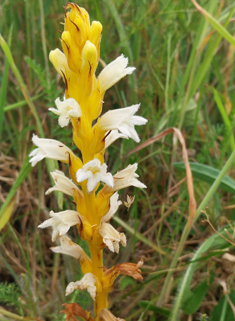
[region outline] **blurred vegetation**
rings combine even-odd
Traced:
[[[148,186],[146,191],[129,188],[121,194],[121,199],[126,201],[126,195],[136,195],[135,201],[129,211],[122,206],[117,216],[127,227],[128,246],[116,256],[105,250],[106,266],[128,261],[136,262],[143,256],[145,263],[143,269],[144,281],[140,283],[121,276],[110,296],[110,307],[114,314],[127,320],[209,320],[234,321],[235,302],[233,274],[235,266],[232,257],[222,257],[227,252],[234,256],[233,232],[235,193],[235,160],[229,157],[234,152],[235,94],[234,34],[235,2],[230,0],[198,0],[198,4],[215,19],[215,25],[209,23],[190,1],[182,0],[88,0],[77,3],[89,12],[91,20],[98,20],[104,25],[101,46],[101,63],[97,71],[98,75],[103,63],[109,63],[122,53],[129,58],[129,65],[137,67],[135,73],[121,81],[105,94],[104,112],[110,108],[119,108],[141,102],[139,114],[149,120],[146,126],[137,129],[143,142],[172,126],[181,130],[186,142],[190,162],[199,163],[199,169],[193,171],[195,196],[198,205],[205,199],[206,212],[215,230],[222,230],[222,237],[214,232],[203,213],[194,222],[183,243],[182,251],[176,255],[188,218],[188,192],[184,173],[174,163],[183,161],[181,147],[170,135],[127,157],[127,153],[136,146],[131,140],[119,141],[109,148],[107,155],[109,170],[113,173],[131,163],[138,162],[140,179]],[[84,309],[93,309],[87,292],[77,292],[65,298],[65,288],[68,283],[79,279],[81,275],[73,258],[56,255],[49,250],[52,244],[49,230],[38,231],[37,226],[47,217],[50,210],[58,211],[57,198],[64,209],[73,208],[69,198],[61,199],[61,195],[44,196],[45,192],[50,186],[49,171],[56,164],[43,161],[32,169],[28,164],[27,156],[33,147],[31,141],[32,133],[59,140],[69,145],[71,141],[71,128],[65,130],[58,127],[57,117],[47,111],[57,97],[62,97],[64,90],[63,82],[50,63],[48,57],[50,50],[61,48],[58,30],[63,31],[63,6],[67,2],[60,0],[2,0],[0,4],[0,31],[1,35],[0,68],[0,163],[1,175],[0,200],[2,207],[0,211],[0,320],[13,320],[15,315],[46,320],[66,320],[60,313],[63,302],[79,302]],[[231,180],[226,180],[214,191],[209,199],[206,195],[216,176],[214,169],[219,173],[226,170]],[[7,42],[10,49],[8,53],[3,39]],[[59,164],[59,168],[66,170],[65,164]],[[74,229],[73,236],[81,243]],[[177,263],[172,267],[173,257]]]

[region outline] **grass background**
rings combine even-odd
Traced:
[[[215,185],[208,196],[208,190],[219,173],[218,185],[226,171],[232,179],[234,175],[234,114],[235,110],[234,71],[234,1],[201,0],[197,2],[210,14],[206,19],[195,7],[191,1],[169,0],[156,1],[128,0],[79,1],[79,4],[89,12],[91,20],[99,20],[104,26],[101,45],[101,59],[107,64],[122,53],[129,58],[129,65],[137,67],[133,76],[125,78],[107,92],[105,98],[104,111],[141,102],[140,114],[149,120],[145,127],[137,129],[143,143],[169,127],[177,127],[181,130],[186,142],[190,162],[198,163],[199,167],[193,170],[196,202],[203,205],[215,230],[222,230],[222,234],[230,243],[214,232],[199,209],[192,228],[186,231],[189,219],[188,204],[189,200],[184,171],[179,170],[175,163],[183,161],[181,147],[170,135],[129,156],[126,154],[137,145],[131,140],[118,141],[107,150],[108,169],[113,173],[131,163],[138,162],[140,179],[148,186],[147,190],[128,189],[121,193],[121,199],[126,200],[127,194],[137,196],[129,211],[122,207],[117,215],[115,226],[127,230],[128,246],[117,256],[105,251],[106,265],[111,266],[117,262],[136,262],[142,257],[145,262],[143,269],[144,282],[138,283],[127,277],[119,278],[110,297],[110,307],[114,314],[127,320],[207,320],[234,321],[235,296],[233,279],[234,263],[221,257],[225,252],[234,253],[232,222],[235,218],[234,204],[235,182],[226,180],[218,189]],[[49,51],[61,46],[57,30],[63,31],[63,6],[66,2],[59,0],[18,1],[2,0],[0,6],[0,29],[1,33],[0,70],[0,130],[1,152],[0,158],[1,180],[0,200],[2,206],[0,218],[1,237],[0,244],[0,320],[38,318],[44,320],[65,320],[64,315],[59,315],[63,302],[78,302],[85,310],[93,309],[88,293],[77,291],[65,299],[64,291],[67,284],[80,278],[81,274],[74,259],[54,254],[48,249],[52,246],[50,230],[37,230],[37,225],[47,218],[50,210],[58,211],[57,200],[65,209],[74,207],[68,198],[62,199],[60,194],[45,197],[44,193],[51,185],[48,172],[58,164],[43,161],[31,170],[27,157],[32,147],[31,137],[33,132],[45,137],[57,139],[68,145],[72,144],[71,128],[59,129],[57,118],[47,111],[57,97],[63,97],[64,85],[48,60]],[[71,231],[71,236],[81,244],[76,231]],[[66,171],[66,167],[59,163],[59,168]],[[228,225],[228,233],[224,232],[224,225]]]

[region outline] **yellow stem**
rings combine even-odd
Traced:
[[[94,302],[95,320],[99,321],[99,315],[102,309],[109,307],[108,306],[107,292],[103,290],[103,250],[98,250],[92,243],[90,240],[89,244],[92,266],[92,273],[96,276],[99,281],[101,285],[101,289],[97,289],[96,299]],[[97,211],[95,207],[95,192],[87,193],[86,183],[85,181],[84,186],[82,185],[84,196],[85,201],[87,209],[87,217],[91,225],[94,226],[94,225],[99,226],[100,224],[100,219],[97,214]]]
[[[103,286],[103,250],[98,250],[94,247],[92,243],[89,243],[89,247],[91,256],[92,264],[93,274],[97,277],[101,284],[101,286]],[[99,318],[98,317],[102,309],[107,308],[108,305],[107,292],[103,291],[103,289],[102,288],[97,291],[96,300],[94,301],[95,315],[95,320],[99,320]]]
[[[92,272],[94,276],[98,279],[101,286],[97,286],[97,292],[96,297],[94,302],[95,318],[96,321],[99,321],[99,317],[100,313],[103,309],[108,307],[107,291],[103,291],[103,250],[99,250],[92,244],[92,240],[88,242],[90,251],[92,267]],[[100,223],[100,217],[98,216],[97,209],[95,203],[95,190],[88,194],[87,187],[87,180],[81,183],[84,196],[87,212],[87,218],[92,226],[99,227]],[[91,143],[91,135],[90,137],[91,129],[91,124],[86,117],[82,117],[86,119],[81,122],[82,129],[81,132],[86,133],[86,137],[82,140],[82,152],[83,164],[85,164],[93,159],[94,155],[90,149]]]

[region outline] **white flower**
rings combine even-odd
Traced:
[[[101,72],[98,77],[100,84],[101,92],[104,92],[116,83],[122,78],[128,74],[130,74],[137,68],[133,67],[127,67],[128,63],[128,58],[125,58],[124,55],[121,55],[112,62],[105,67]]]
[[[51,250],[56,253],[60,253],[68,255],[73,257],[79,260],[83,260],[84,257],[86,257],[86,255],[82,248],[80,246],[73,242],[71,240],[67,235],[61,235],[60,238],[61,245],[56,247],[52,247]]]
[[[147,120],[144,118],[140,116],[134,116],[134,114],[138,111],[140,104],[136,104],[138,105],[133,105],[129,107],[123,108],[118,109],[109,111],[102,116],[98,122],[98,126],[103,129],[102,130],[106,131],[111,130],[118,130],[127,137],[130,137],[137,142],[141,141],[140,140],[138,135],[134,127],[134,125],[142,125],[146,124]]]
[[[58,170],[53,171],[55,172],[51,172],[51,175],[54,180],[55,184],[54,186],[48,189],[45,193],[47,195],[52,192],[55,191],[60,191],[68,195],[73,196],[75,190],[80,194],[82,193],[80,189],[74,184],[72,180],[65,176],[64,173]]]
[[[59,234],[59,236],[66,234],[71,226],[73,226],[81,223],[82,217],[78,212],[70,210],[66,210],[58,213],[54,213],[53,211],[50,212],[50,216],[51,218],[45,221],[37,227],[41,228],[45,228],[51,226],[53,230],[52,233],[52,241],[54,242]]]
[[[118,207],[123,203],[119,200],[118,202],[118,198],[119,196],[117,192],[113,194],[110,198],[110,208],[107,214],[105,215],[101,218],[101,222],[108,222],[116,212],[118,209]]]
[[[118,132],[118,130],[112,130],[105,139],[105,149],[107,149],[113,142],[119,138],[123,138],[128,139],[128,137],[127,136],[123,134]]]
[[[89,193],[93,191],[97,184],[101,181],[112,187],[113,185],[113,178],[111,174],[112,173],[107,173],[107,166],[104,162],[103,166],[97,158],[95,158],[84,165],[83,168],[79,169],[76,174],[77,181],[78,183],[83,181],[87,179],[87,189]]]
[[[34,149],[29,155],[29,157],[32,157],[29,162],[34,166],[40,161],[46,157],[47,158],[53,159],[68,163],[69,161],[69,154],[73,154],[73,152],[66,146],[62,143],[56,140],[50,139],[39,138],[37,135],[33,134],[32,141],[38,148]]]
[[[60,126],[63,127],[67,126],[69,122],[70,118],[79,118],[83,115],[82,114],[80,107],[78,103],[75,99],[72,98],[64,99],[64,101],[60,101],[60,100],[58,97],[55,101],[57,108],[49,108],[49,110],[56,114],[60,116],[58,120]]]
[[[125,248],[126,244],[126,237],[124,233],[119,233],[113,226],[108,223],[101,223],[101,227],[99,228],[99,232],[102,237],[103,237],[103,241],[109,249],[113,252],[119,253],[119,241]]]
[[[137,170],[138,164],[136,163],[132,165],[129,165],[123,170],[118,171],[113,177],[114,181],[114,183],[113,187],[110,187],[106,186],[103,188],[103,192],[108,193],[114,192],[121,189],[125,188],[129,186],[134,186],[140,188],[146,188],[146,185],[145,185],[138,180],[139,175],[134,172]]]
[[[66,296],[73,292],[76,289],[83,290],[87,289],[93,300],[95,300],[96,294],[96,285],[95,287],[96,277],[91,273],[86,273],[80,281],[74,282],[69,283],[66,289]]]

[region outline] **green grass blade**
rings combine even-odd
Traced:
[[[191,87],[189,95],[189,99],[194,95],[196,91],[199,87],[203,79],[211,64],[211,62],[214,56],[215,52],[218,47],[219,43],[221,42],[222,36],[219,34],[213,41],[209,47],[204,59],[199,68],[194,78],[194,80]],[[232,17],[235,10],[235,8],[233,8],[233,9],[228,16],[224,24],[224,25],[226,28],[229,23],[231,18]]]
[[[157,252],[161,254],[165,255],[165,252],[159,248],[156,244],[148,240],[147,238],[137,231],[136,231],[131,227],[123,221],[123,220],[116,216],[113,217],[113,218],[117,223],[123,227],[130,233],[133,235],[142,242],[154,249]]]
[[[191,297],[190,295],[184,303],[183,311],[184,313],[189,315],[195,313],[199,308],[209,288],[211,284],[214,279],[215,275],[216,274],[212,273],[209,281],[209,283],[207,279],[205,279],[198,285],[196,287],[193,291]]]
[[[24,180],[25,180],[32,168],[31,164],[29,162],[29,158],[28,156],[25,160],[20,172],[18,176],[15,181],[15,182],[10,191],[3,205],[0,210],[0,218],[4,212],[6,208],[9,204],[13,197],[16,193],[18,189]]]
[[[215,88],[211,87],[208,87],[212,89],[216,103],[220,113],[225,125],[229,131],[230,133],[231,131],[230,140],[231,150],[234,150],[235,148],[235,143],[233,133],[233,127],[230,121],[225,109],[218,92]]]
[[[111,0],[103,0],[105,4],[109,10],[114,19],[119,36],[121,42],[121,46],[122,46],[125,52],[124,52],[130,59],[130,63],[133,64],[133,55],[129,40],[126,34],[124,26],[120,17],[117,9],[114,2]],[[137,102],[137,98],[136,94],[137,88],[137,81],[135,73],[130,76],[130,82],[132,95],[132,99],[136,102]]]
[[[25,100],[21,101],[20,101],[16,103],[9,105],[5,107],[4,108],[4,112],[7,112],[18,108],[23,106],[27,104],[27,101]],[[37,95],[31,98],[32,102],[33,101],[41,97],[42,95],[43,94],[38,94],[40,95]]]
[[[192,173],[195,178],[198,178],[212,185],[220,173],[220,170],[217,169],[210,166],[199,163],[195,163],[189,162]],[[229,176],[225,175],[222,179],[219,185],[219,188],[223,189],[225,191],[235,194],[235,181],[231,178]],[[174,167],[179,170],[185,172],[185,167],[183,162],[179,162],[173,164]]]
[[[10,66],[20,86],[22,92],[28,104],[35,119],[38,129],[41,138],[45,138],[45,136],[41,121],[35,107],[29,94],[27,88],[19,71],[15,64],[11,51],[1,34],[0,35],[0,45],[8,60]],[[47,168],[49,173],[55,169],[57,165],[51,160],[50,159],[46,159]],[[53,182],[51,175],[50,177],[52,184]]]
[[[192,0],[195,6],[198,10],[211,25],[214,29],[218,31],[219,34],[231,44],[234,46],[235,46],[235,39],[220,23],[208,12],[199,5],[197,3],[195,0]],[[234,9],[231,11],[234,12]]]
[[[8,78],[9,67],[9,63],[7,59],[5,59],[5,64],[2,81],[0,95],[0,142],[2,139],[3,121],[4,117],[4,109],[3,107],[5,104],[7,92]],[[9,34],[8,43],[10,47],[12,36],[13,24],[10,29]]]
[[[140,307],[146,310],[147,311],[152,311],[166,317],[169,317],[171,312],[170,309],[159,307],[155,305],[149,301],[145,301],[143,300],[138,303]]]
[[[182,100],[185,95],[185,86],[189,83],[189,79],[194,72],[194,70],[196,67],[199,61],[200,55],[198,55],[198,49],[201,45],[203,41],[206,36],[208,26],[208,22],[207,21],[202,19],[200,24],[199,25],[195,40],[193,41],[193,45],[190,56],[189,60],[187,63],[186,69],[183,78],[177,98],[176,103],[175,102],[176,107],[173,113],[172,114],[171,119],[170,126],[175,126],[175,120],[177,116],[178,112],[178,107],[180,104]],[[217,2],[212,0],[209,4],[209,12],[213,12],[217,6]],[[185,101],[184,103],[186,107],[187,102],[190,98],[186,99],[187,97],[184,98]],[[188,92],[190,91],[190,87],[189,85],[187,90]],[[183,123],[183,118],[182,121]]]
[[[14,61],[11,51],[9,47],[5,41],[1,34],[0,35],[0,45],[3,51],[16,78],[20,86],[22,92],[30,108],[32,113],[35,118],[38,129],[41,137],[43,138],[45,137],[44,132],[42,127],[41,122],[38,115],[35,107],[28,93],[28,92],[27,88],[19,71]]]
[[[179,284],[178,291],[173,308],[171,316],[168,321],[174,321],[179,320],[178,317],[179,311],[184,301],[186,301],[188,297],[189,297],[191,292],[190,287],[193,274],[197,266],[197,264],[193,263],[195,264],[190,264],[185,274],[181,283]],[[220,235],[216,234],[214,234],[205,241],[199,248],[194,255],[192,259],[193,260],[198,260],[205,252],[210,250],[221,249],[227,247],[229,243],[224,240]],[[227,235],[225,231],[222,231],[221,234],[226,237]],[[232,232],[230,227],[228,227],[228,231]]]

